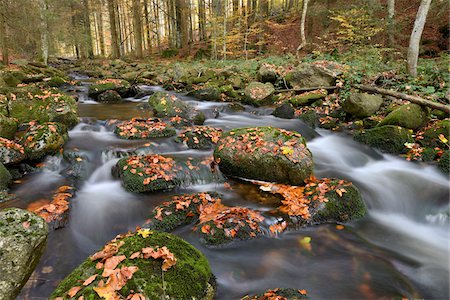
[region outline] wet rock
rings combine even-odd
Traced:
[[[74,150],[69,151],[64,151],[63,156],[65,167],[62,172],[64,176],[72,180],[76,183],[84,181],[88,179],[93,170],[93,166],[88,155],[82,152]]]
[[[51,155],[57,153],[61,150],[65,143],[68,139],[68,134],[66,126],[62,124],[53,122],[48,122],[41,125],[35,125],[31,126],[25,134],[20,143],[24,146],[25,153],[29,159],[34,160],[38,160],[43,158],[47,155]]]
[[[123,101],[123,100],[119,93],[113,90],[109,90],[102,93],[98,96],[97,101],[101,103],[119,103]]]
[[[47,225],[43,219],[32,213],[19,209],[6,209],[0,212],[0,251],[1,255],[0,266],[0,299],[14,299],[15,298],[34,270],[45,248],[48,232]]]
[[[447,146],[440,140],[439,136],[441,135],[448,140],[450,140],[450,119],[445,119],[431,124],[431,127],[427,128],[422,135],[423,139],[419,142],[423,145],[434,148],[437,147],[444,148]]]
[[[406,150],[405,143],[414,143],[414,139],[412,138],[411,133],[408,129],[397,126],[389,125],[385,125],[387,126],[382,126],[356,133],[353,138],[357,141],[364,143],[388,153],[397,154],[403,153]]]
[[[438,168],[443,172],[447,174],[450,174],[450,150],[446,150],[442,155],[438,163]]]
[[[11,181],[12,177],[11,175],[4,165],[0,162],[0,190],[2,190],[6,189],[9,185]]]
[[[220,88],[216,85],[212,84],[206,84],[206,85],[202,87],[192,91],[187,95],[192,96],[201,100],[210,101],[220,101],[221,99],[221,92]]]
[[[133,120],[123,122],[118,124],[114,132],[122,139],[143,139],[174,136],[176,133],[175,129],[170,125],[157,118],[142,119],[138,118],[131,119]]]
[[[380,107],[383,102],[382,96],[378,95],[373,95],[366,93],[352,93],[348,99],[343,103],[343,108],[345,112],[359,118],[363,118],[368,117],[378,111]]]
[[[106,91],[110,90],[115,91],[122,97],[126,97],[131,96],[130,93],[131,85],[128,81],[124,80],[116,79],[107,79],[103,80],[100,80],[89,86],[88,95],[94,99],[98,99],[98,96]]]
[[[294,118],[295,110],[291,104],[289,103],[283,103],[283,104],[279,106],[273,111],[272,115],[273,115],[276,117],[286,119],[292,119]]]
[[[192,111],[192,108],[174,95],[169,94],[164,92],[156,92],[149,98],[148,102],[150,106],[151,106],[156,117],[174,117],[178,116],[182,118],[189,119]]]
[[[277,81],[278,77],[278,73],[275,66],[265,63],[263,63],[260,67],[258,71],[258,80],[263,83],[270,82],[270,83],[274,83]]]
[[[191,126],[192,125],[191,121],[177,116],[169,119],[168,123],[172,126],[177,129],[182,129],[185,127]],[[194,118],[195,120],[195,117]]]
[[[0,138],[0,163],[7,165],[17,164],[19,163],[26,158],[24,151],[24,148],[20,145],[10,140],[2,138]]]
[[[7,117],[4,115],[0,113],[0,138],[2,138],[13,139],[15,134],[17,130],[18,123],[16,119]]]
[[[298,117],[301,120],[306,124],[312,128],[315,128],[317,123],[319,122],[319,120],[320,116],[312,109],[301,113]]]
[[[335,82],[335,76],[334,76],[322,68],[313,64],[303,63],[298,66],[293,70],[286,75],[285,78],[286,82],[293,88],[295,89],[313,87],[317,87],[334,86]]]
[[[193,123],[196,125],[203,125],[206,119],[206,115],[202,112],[198,112],[193,118]]]
[[[293,289],[288,288],[290,289],[283,288],[285,289],[276,288],[278,289],[268,290],[261,294],[254,296],[246,296],[241,299],[244,300],[267,300],[271,299],[290,300],[299,300],[310,299],[307,295],[307,290]]]
[[[87,259],[68,276],[63,280],[49,298],[54,300],[58,297],[71,298],[97,299],[101,293],[105,294],[109,291],[112,298],[121,296],[130,299],[135,294],[139,293],[142,299],[193,299],[212,300],[215,293],[215,280],[206,257],[191,245],[185,241],[171,234],[142,229],[134,233],[130,233],[119,236],[107,244],[104,248]],[[120,278],[119,282],[109,279],[114,277]],[[99,288],[100,281],[104,283],[103,287]],[[90,284],[85,282],[91,277]]]
[[[266,181],[293,184],[300,184],[312,174],[313,168],[312,154],[306,146],[305,139],[298,133],[270,127],[258,127],[254,128],[245,128],[235,129],[225,133],[219,141],[214,152],[214,158],[219,164],[220,169],[224,174],[237,177],[241,177]]]
[[[257,107],[265,105],[272,104],[274,99],[273,98],[273,93],[276,91],[271,83],[251,82],[246,88],[244,92],[245,93],[246,101],[247,103]]]
[[[161,190],[171,190],[181,185],[185,185],[200,182],[205,183],[220,180],[219,174],[214,173],[210,166],[211,161],[207,160],[203,161],[181,158],[174,158],[166,156],[156,155],[147,155],[145,156],[132,156],[120,159],[113,168],[112,173],[114,177],[121,179],[123,187],[131,192],[151,192]]]
[[[295,107],[304,106],[308,106],[321,99],[324,99],[328,94],[329,93],[325,90],[318,90],[314,91],[308,92],[298,95],[295,96],[289,100]]]
[[[178,139],[185,143],[188,147],[192,149],[196,149],[207,150],[213,148],[217,143],[222,135],[222,131],[221,129],[205,126],[199,126],[195,127],[191,127],[186,129],[180,133]]]
[[[384,120],[380,122],[378,126],[390,125],[394,125],[414,130],[418,129],[427,123],[429,115],[428,109],[419,105],[415,104],[408,104],[406,105],[402,105],[387,115]]]

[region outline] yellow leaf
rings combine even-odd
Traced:
[[[448,141],[447,137],[446,139],[445,136],[442,134],[439,135],[439,140],[444,143],[447,143]]]
[[[137,234],[143,236],[141,237],[146,238],[154,232],[148,229],[139,229],[137,232]]]
[[[285,146],[283,146],[282,148],[281,146],[282,153],[285,155],[292,155],[293,153],[293,148]]]
[[[111,288],[107,286],[103,287],[95,287],[93,288],[94,290],[98,295],[98,296],[107,300],[112,300],[116,298],[116,294],[115,291],[111,291]]]

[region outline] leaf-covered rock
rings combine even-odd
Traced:
[[[244,91],[247,103],[257,107],[272,104],[274,100],[273,95],[275,91],[274,86],[270,83],[252,82],[248,84],[248,85]]]
[[[310,299],[307,295],[307,291],[303,289],[290,289],[292,288],[287,289],[283,289],[277,288],[278,289],[274,289],[268,290],[261,294],[254,296],[246,296],[241,299],[244,300],[301,300]]]
[[[217,143],[222,135],[222,131],[221,129],[205,126],[197,126],[195,127],[190,127],[181,132],[178,138],[186,144],[189,148],[194,149],[198,149],[205,150],[213,148]]]
[[[298,133],[270,127],[257,127],[255,128],[245,128],[235,129],[225,133],[219,141],[214,152],[214,158],[218,162],[220,169],[224,174],[232,176],[274,182],[292,184],[300,184],[313,173],[313,162],[312,155],[306,145],[305,139]]]
[[[10,140],[2,138],[0,138],[0,163],[7,165],[20,163],[21,161],[25,159],[25,155],[24,148],[20,145]]]
[[[446,146],[440,138],[441,134],[446,140],[450,140],[450,119],[446,119],[440,121],[434,122],[426,128],[422,135],[422,139],[420,141],[421,144],[430,147],[441,147],[445,148]]]
[[[118,236],[110,242],[101,250],[88,258],[68,276],[63,280],[51,295],[49,299],[67,298],[102,299],[120,299],[120,296],[126,299],[130,299],[135,295],[142,297],[137,299],[150,299],[158,300],[163,298],[172,299],[189,299],[212,300],[214,296],[215,280],[207,260],[204,255],[187,242],[171,234],[141,229],[136,232]]]
[[[334,86],[335,82],[335,76],[326,71],[325,69],[313,64],[303,63],[298,66],[293,70],[286,75],[285,78],[286,82],[294,89],[314,87],[319,87]]]
[[[390,113],[380,122],[378,126],[393,125],[415,130],[418,129],[427,123],[429,115],[428,108],[415,104],[411,103],[411,104],[402,105]]]
[[[414,143],[411,133],[408,129],[397,126],[389,125],[377,127],[356,133],[353,138],[357,141],[364,143],[388,153],[399,154],[405,152],[406,148],[404,143]]]
[[[162,92],[156,92],[149,98],[148,103],[152,108],[155,116],[163,118],[164,117],[174,117],[178,116],[185,119],[189,119],[192,111],[192,108],[174,95],[168,93]]]
[[[96,82],[89,86],[88,95],[93,98],[97,100],[99,95],[109,90],[117,92],[121,97],[126,97],[130,95],[131,85],[128,81],[124,80],[116,79],[106,79],[104,80],[100,80]]]
[[[145,139],[152,138],[167,137],[174,136],[176,133],[175,129],[170,125],[157,118],[142,119],[138,118],[134,118],[129,121],[125,121],[117,125],[115,132],[120,138],[127,139]]]
[[[68,139],[68,134],[66,126],[62,124],[53,122],[48,122],[41,125],[34,125],[30,127],[21,140],[21,144],[24,148],[26,154],[29,159],[34,160],[38,160],[43,158],[47,155],[51,155],[56,153],[60,151]]]
[[[343,103],[343,108],[345,112],[359,118],[363,118],[368,117],[378,111],[380,107],[383,102],[382,96],[378,95],[373,95],[366,93],[352,93],[348,99]]]
[[[40,258],[44,251],[46,243],[48,231],[47,225],[43,219],[32,213],[19,209],[6,209],[0,212],[0,252],[1,256],[0,263],[0,299],[15,299],[19,292],[30,276],[38,263]]]

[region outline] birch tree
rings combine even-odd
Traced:
[[[300,50],[305,47],[307,43],[306,40],[305,29],[306,17],[308,6],[308,4],[309,0],[303,0],[303,4],[301,22],[300,26],[301,36],[301,44],[298,46],[297,51],[297,55],[298,55]]]

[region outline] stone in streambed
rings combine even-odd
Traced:
[[[98,102],[103,103],[119,103],[123,101],[123,100],[119,93],[113,90],[107,90],[99,95],[97,99]]]
[[[377,148],[384,152],[395,154],[399,154],[405,152],[406,148],[404,143],[414,143],[410,130],[397,126],[389,125],[374,128],[359,132],[354,135],[354,139],[359,142],[365,143],[372,147]]]
[[[274,86],[270,83],[253,82],[249,83],[244,92],[246,97],[245,102],[252,105],[257,107],[272,104],[274,100],[273,95],[275,91]]]
[[[380,122],[378,126],[390,125],[394,125],[410,129],[415,130],[420,128],[427,123],[429,117],[429,113],[428,108],[416,104],[410,103],[412,104],[402,105],[394,110],[390,113]]]
[[[343,108],[345,112],[359,118],[363,118],[368,117],[377,112],[383,102],[383,98],[379,95],[373,95],[366,93],[352,93],[348,99],[343,103]]]
[[[0,162],[0,190],[2,190],[7,189],[7,188],[11,181],[12,177],[11,175],[4,165]]]
[[[157,92],[150,96],[148,102],[152,109],[156,117],[174,117],[178,116],[182,118],[189,119],[192,112],[192,108],[174,95],[168,93],[162,92]]]
[[[97,100],[99,96],[106,91],[110,91],[109,90],[117,92],[121,97],[125,97],[130,96],[131,86],[129,82],[125,80],[115,79],[107,79],[103,80],[97,81],[89,86],[88,95],[93,98]]]
[[[26,158],[24,150],[22,146],[10,140],[2,138],[0,138],[0,163],[7,165],[17,164],[19,163]]]
[[[0,138],[2,138],[13,139],[16,132],[17,131],[18,123],[17,119],[11,118],[4,115],[0,113]]]
[[[175,128],[170,125],[157,118],[142,119],[138,118],[135,118],[129,121],[125,121],[117,125],[115,130],[115,134],[119,136],[119,138],[126,139],[146,139],[151,138],[170,137],[176,134]]]
[[[222,134],[222,130],[217,128],[205,126],[197,126],[195,127],[190,127],[181,132],[177,139],[188,145],[187,146],[192,149],[196,149],[207,150],[212,148],[216,145],[220,138]]]

